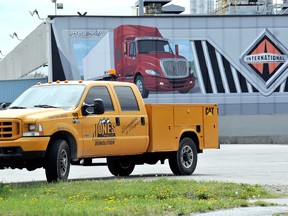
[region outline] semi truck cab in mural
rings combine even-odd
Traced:
[[[148,98],[149,92],[178,91],[181,93],[187,93],[195,86],[195,78],[190,72],[189,64],[185,57],[179,55],[179,50],[177,45],[175,45],[175,51],[172,50],[168,39],[163,38],[159,30],[155,27],[136,25],[122,25],[114,29],[114,37],[109,36],[110,32],[104,37],[102,42],[95,46],[94,50],[84,58],[84,74],[87,73],[84,77],[100,79],[109,79],[113,78],[119,81],[134,82],[140,91],[143,98]],[[103,55],[102,47],[111,51],[114,55],[113,64],[109,63],[110,68],[106,67],[100,69],[105,70],[106,76],[101,75],[97,77],[92,71],[97,71],[97,64],[105,64],[105,62],[97,62],[97,60],[102,58],[98,55]],[[115,69],[115,71],[111,74],[110,69]],[[107,57],[106,61],[110,59],[112,57]],[[106,45],[101,46],[102,43],[106,43]],[[107,47],[113,47],[112,50]]]
[[[13,168],[26,169],[30,171],[39,168],[45,168],[47,181],[51,182],[68,178],[71,163],[77,163],[81,160],[92,161],[93,158],[106,158],[109,171],[116,176],[128,176],[133,172],[135,165],[147,163],[155,164],[159,161],[163,162],[168,159],[171,170],[175,175],[189,175],[193,173],[197,164],[197,154],[208,148],[219,148],[218,137],[218,106],[214,104],[145,104],[137,87],[133,83],[106,81],[60,81],[43,84],[39,83],[27,90],[21,95],[5,110],[0,110],[0,169]]]

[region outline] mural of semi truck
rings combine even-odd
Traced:
[[[187,59],[179,54],[179,48],[175,44],[175,51],[172,50],[168,39],[163,38],[158,29],[154,27],[137,25],[120,25],[112,31],[107,32],[99,41],[95,46],[83,59],[84,79],[100,80],[99,79],[131,82],[135,83],[140,91],[143,98],[147,98],[150,92],[178,91],[181,93],[187,93],[195,86],[195,77],[191,74]]]
[[[83,16],[51,16],[17,46],[12,52],[0,61],[0,75],[2,80],[17,79],[42,66],[48,70],[48,81],[67,80],[92,80],[102,76],[111,79],[111,74],[103,74],[111,69],[116,69],[114,77],[118,80],[125,79],[135,82],[135,74],[129,76],[117,69],[115,54],[121,59],[119,65],[127,69],[126,60],[128,63],[130,45],[133,41],[137,44],[143,38],[157,38],[162,41],[167,37],[174,54],[172,60],[180,58],[176,53],[174,44],[178,44],[181,56],[185,57],[196,78],[195,87],[187,94],[178,94],[179,89],[173,86],[175,91],[161,93],[156,91],[158,81],[168,79],[162,70],[160,62],[164,59],[161,52],[146,54],[139,54],[136,46],[134,59],[141,57],[140,63],[144,65],[144,58],[150,58],[149,62],[145,62],[148,73],[153,73],[152,68],[159,67],[161,76],[148,75],[145,71],[140,71],[146,89],[150,91],[149,97],[145,99],[145,103],[156,104],[183,103],[217,103],[219,115],[219,131],[220,143],[288,143],[288,28],[287,24],[288,14],[278,15],[255,15],[229,16],[225,15],[209,16]],[[119,36],[119,50],[115,50],[114,33],[121,24],[128,28],[137,25],[139,35],[131,33],[125,40]],[[11,88],[4,88],[1,82],[0,91],[2,96],[2,102],[12,103],[4,97],[11,97]],[[149,27],[156,27],[160,33],[154,28],[152,35],[141,33],[139,25]],[[146,77],[151,77],[155,88],[156,94],[152,92],[147,85]],[[185,78],[173,79],[174,83],[179,81],[189,82],[188,76]],[[126,31],[122,29],[122,35]]]

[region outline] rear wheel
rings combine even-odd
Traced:
[[[191,138],[186,137],[186,138],[181,139],[178,151],[173,154],[169,159],[169,165],[172,172],[176,175],[191,175],[195,170],[197,163],[197,149],[194,142]]]
[[[107,165],[110,172],[115,176],[129,176],[133,171],[135,167],[135,163],[129,159],[127,158],[120,158],[122,159],[116,158],[107,158]]]
[[[138,75],[135,80],[135,83],[138,89],[141,94],[141,95],[143,98],[147,98],[149,94],[149,92],[145,87],[143,77],[140,75]]]
[[[46,162],[45,169],[46,177],[48,182],[54,182],[58,180],[67,180],[68,178],[69,173],[70,169],[70,150],[68,145],[66,141],[61,139],[57,139],[51,142],[48,151],[47,149]]]

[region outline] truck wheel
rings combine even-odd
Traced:
[[[58,180],[64,180],[64,181],[68,179],[68,177],[70,169],[70,152],[69,147],[66,141],[61,139],[59,139],[52,141],[52,142],[48,150],[47,149],[46,162],[45,170],[47,181],[50,182],[54,182]]]
[[[138,89],[141,94],[141,95],[143,98],[147,98],[149,94],[149,92],[145,87],[143,77],[140,75],[138,75],[135,80],[135,83]]]
[[[109,171],[115,176],[129,176],[133,171],[135,167],[135,163],[132,161],[128,159],[121,159],[109,158],[108,156],[107,161],[107,163]]]
[[[186,137],[186,138],[181,139],[178,151],[172,155],[169,159],[169,165],[172,172],[176,175],[191,175],[194,171],[196,167],[197,163],[197,149],[194,142],[191,138]]]

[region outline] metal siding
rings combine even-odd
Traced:
[[[0,80],[0,103],[4,103],[3,102],[7,103],[11,103],[22,93],[27,89],[32,86],[40,82],[44,83],[47,82],[47,77],[43,78],[27,79],[7,80]]]
[[[32,32],[8,54],[0,62],[0,79],[5,80],[18,79],[26,74],[35,70],[48,62],[47,55],[47,41],[46,24],[42,23]]]

